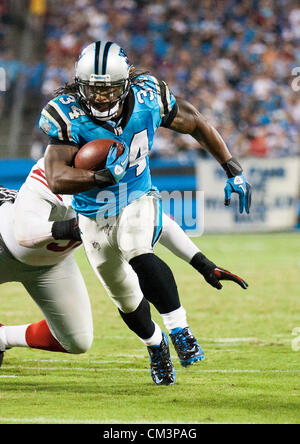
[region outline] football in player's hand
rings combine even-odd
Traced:
[[[105,168],[106,160],[111,146],[115,143],[117,146],[117,158],[122,154],[124,150],[124,146],[119,142],[115,140],[111,139],[96,139],[82,146],[75,157],[74,164],[75,168],[79,168],[87,170],[97,171]]]

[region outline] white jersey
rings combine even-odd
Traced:
[[[46,179],[44,168],[44,159],[40,159],[34,166],[30,172],[24,184],[21,188],[14,204],[6,203],[0,207],[0,233],[7,247],[13,256],[19,261],[28,265],[39,266],[47,266],[54,265],[60,262],[76,248],[82,244],[73,240],[54,240],[51,233],[52,225],[54,221],[60,221],[72,219],[74,216],[74,212],[70,205],[71,203],[71,196],[56,195],[51,192]]]

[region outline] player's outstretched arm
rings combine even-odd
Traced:
[[[163,212],[162,217],[162,233],[158,242],[178,257],[185,261],[189,264],[192,259],[200,250],[192,241],[180,226],[173,219]]]
[[[251,186],[242,174],[243,170],[237,159],[233,158],[223,139],[219,133],[193,105],[183,99],[177,98],[178,111],[176,116],[169,127],[177,132],[189,134],[197,140],[201,146],[211,154],[221,165],[225,171],[228,177],[225,188],[225,206],[230,205],[231,193],[238,193],[240,204],[240,214],[245,210],[249,214],[251,203]]]
[[[163,230],[159,242],[167,248],[173,253],[194,267],[205,279],[209,284],[218,289],[222,289],[221,280],[230,280],[238,284],[245,290],[249,285],[241,278],[222,268],[218,267],[203,254],[176,222],[169,217],[163,212]]]
[[[206,281],[212,286],[219,290],[223,287],[220,281],[225,280],[233,281],[234,282],[244,289],[248,289],[248,284],[240,277],[234,274],[229,271],[219,267],[211,261],[203,254],[199,252],[191,259],[190,263],[198,272],[202,274]]]

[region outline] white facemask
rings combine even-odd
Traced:
[[[100,120],[102,121],[106,121],[111,119],[117,116],[120,106],[119,102],[117,102],[115,106],[107,110],[108,111],[101,112],[96,109],[92,107],[91,108],[92,113],[95,118]]]

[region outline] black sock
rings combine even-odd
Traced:
[[[151,337],[154,333],[155,329],[155,325],[151,318],[150,306],[148,301],[144,297],[141,302],[135,311],[130,313],[125,313],[119,310],[121,316],[128,327],[142,339],[147,339]]]
[[[168,313],[177,309],[181,306],[176,283],[172,272],[168,265],[155,255],[151,253],[134,257],[129,263],[132,266],[138,277],[141,289],[145,298],[154,305],[160,314]]]

